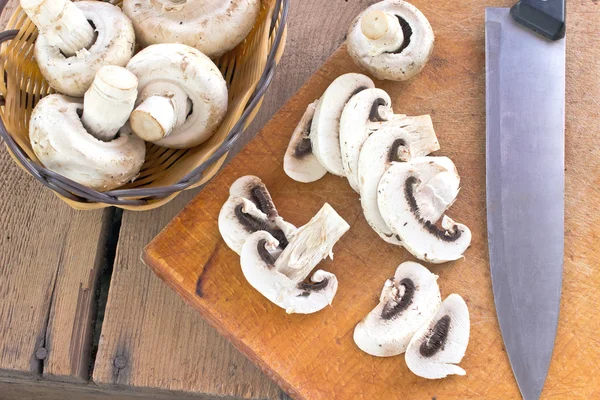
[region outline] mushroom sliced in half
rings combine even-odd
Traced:
[[[340,176],[345,176],[340,147],[340,120],[345,106],[354,95],[366,89],[374,88],[374,84],[372,80],[365,75],[353,73],[349,73],[341,76],[334,80],[326,90],[318,104],[312,122],[310,136],[313,152],[320,164],[328,171],[333,174]]]
[[[311,132],[311,126],[316,108],[319,101],[319,99],[308,106],[306,111],[293,133],[284,158],[284,170],[287,175],[294,180],[300,182],[307,183],[316,181],[322,178],[328,172],[318,161],[313,152],[310,136]]]
[[[279,215],[267,189],[260,179],[254,176],[249,175],[240,178],[234,182],[230,188],[230,195],[220,212],[218,222],[220,232],[227,245],[239,255],[243,244],[252,233],[259,231],[266,231],[279,242],[279,252],[286,247],[296,231],[296,227],[285,221]]]
[[[434,33],[426,17],[415,6],[400,0],[388,0],[374,4],[358,15],[351,25],[348,34],[348,52],[357,65],[380,79],[400,81],[406,80],[421,72],[433,51],[434,39]]]
[[[310,314],[321,310],[331,304],[337,290],[338,283],[335,275],[321,270],[316,271],[312,276],[309,283],[295,281],[277,270],[275,266],[276,250],[279,242],[266,231],[260,231],[252,234],[245,242],[241,252],[241,267],[244,275],[249,283],[258,291],[270,301],[290,313]]]
[[[380,297],[380,302],[356,327],[354,331],[354,340],[358,347],[365,352],[374,356],[385,357],[401,354],[405,351],[411,339],[421,326],[433,316],[439,308],[441,303],[440,293],[437,281],[437,276],[433,274],[426,268],[416,262],[405,262],[399,266],[394,277],[386,281]]]
[[[345,175],[353,189],[359,192],[358,175],[358,162],[359,156],[363,143],[373,131],[377,122],[388,121],[393,115],[390,96],[383,90],[376,88],[364,90],[352,97],[345,106],[340,119],[339,137],[342,161]]]
[[[123,0],[123,10],[133,21],[138,41],[144,46],[162,43],[182,43],[196,48],[211,58],[218,57],[237,46],[250,32],[260,12],[260,0]]]
[[[82,97],[91,84],[98,70],[102,67],[108,65],[125,66],[133,55],[135,42],[134,30],[131,21],[118,7],[102,1],[80,1],[73,3],[68,0],[21,0],[21,6],[37,27],[40,33],[35,44],[35,56],[41,72],[53,89],[70,96]]]
[[[465,353],[469,341],[470,329],[469,311],[462,297],[457,294],[451,294],[446,298],[433,318],[427,323],[421,327],[411,340],[405,355],[406,364],[414,374],[427,379],[440,379],[452,374],[459,375],[466,375],[465,371],[455,364],[460,363]]]
[[[465,225],[459,224],[444,215],[441,221],[441,228],[437,224],[438,220],[452,203],[458,194],[459,178],[453,163],[446,157],[420,157],[405,163],[396,163],[389,167],[382,177],[378,187],[378,204],[381,215],[392,232],[400,237],[403,246],[417,258],[432,263],[441,263],[459,259],[471,243],[471,232]]]
[[[87,103],[82,105],[79,100],[54,93],[39,101],[32,114],[29,126],[29,134],[32,147],[37,157],[45,167],[74,181],[96,190],[105,191],[114,189],[134,179],[144,163],[145,145],[143,141],[131,134],[128,125],[121,129],[117,138],[107,142],[97,139],[92,132],[87,132],[78,114],[86,107]]]
[[[388,126],[375,132],[365,141],[360,153],[358,167],[358,179],[361,198],[361,203],[365,217],[370,226],[379,234],[382,239],[391,244],[401,245],[402,241],[387,225],[380,212],[378,201],[378,188],[381,178],[388,168],[396,162],[402,162],[407,161],[414,157],[421,157],[439,149],[439,144],[433,129],[414,130],[410,131],[406,129]]]
[[[127,65],[128,69],[136,75],[139,81],[139,96],[136,108],[131,115],[130,121],[133,131],[140,137],[161,146],[173,148],[186,148],[193,147],[207,140],[214,132],[226,114],[228,103],[227,85],[220,71],[212,61],[198,50],[187,45],[171,43],[153,45],[146,48],[134,56]]]

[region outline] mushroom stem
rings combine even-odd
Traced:
[[[145,140],[154,142],[166,137],[178,126],[184,123],[191,108],[187,93],[178,86],[169,82],[155,82],[147,86],[143,91],[140,97],[142,101],[133,112],[131,115],[131,127],[135,134]]]
[[[137,95],[138,80],[136,76],[123,67],[113,66],[104,66],[98,71],[92,84],[85,94],[84,99],[84,108],[82,118],[82,123],[89,133],[98,139],[104,141],[112,141],[116,136],[118,131],[127,121],[133,109]]]
[[[361,30],[365,37],[371,41],[377,46],[379,52],[393,52],[399,49],[402,45],[404,41],[404,36],[398,19],[395,15],[384,12],[380,10],[374,10],[369,12],[362,18],[361,25]]]
[[[94,28],[90,24],[82,11],[74,3],[69,0],[21,0],[20,4],[23,9],[36,26],[41,34],[45,37],[50,44],[59,48],[65,56],[69,57],[74,55],[79,51],[83,49],[89,49],[95,40]]]
[[[304,281],[319,262],[328,256],[332,256],[332,249],[334,245],[350,227],[346,221],[328,204],[326,203],[316,215],[305,225],[298,230],[286,248],[277,259],[275,265],[277,271],[285,275],[290,279],[298,283]]]

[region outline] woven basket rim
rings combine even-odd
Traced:
[[[87,204],[96,203],[118,206],[143,206],[149,204],[153,200],[162,199],[189,188],[198,183],[202,178],[205,171],[227,153],[240,138],[250,117],[259,105],[274,76],[278,61],[277,56],[281,47],[285,44],[283,39],[285,35],[286,25],[289,8],[289,0],[276,0],[269,31],[273,41],[263,72],[241,116],[220,146],[200,165],[188,173],[175,184],[164,187],[120,189],[102,192],[89,188],[59,174],[47,169],[31,160],[9,133],[0,116],[0,134],[13,158],[18,163],[37,180],[61,196],[74,202]],[[19,34],[20,30],[7,30],[0,33],[0,45],[15,38]],[[0,106],[4,106],[4,100],[0,95]],[[5,4],[0,4],[1,13]]]

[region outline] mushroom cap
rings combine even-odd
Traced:
[[[43,35],[39,35],[35,44],[35,56],[41,72],[52,88],[62,93],[75,97],[82,97],[92,83],[97,72],[102,66],[110,65],[125,66],[134,54],[135,38],[132,24],[128,17],[117,7],[109,3],[98,1],[79,1],[74,4],[82,10],[86,18],[94,24],[97,35],[96,40],[89,49],[83,49],[74,56],[66,57],[61,53],[58,47],[50,45]]]
[[[470,331],[470,323],[468,307],[460,295],[452,294],[445,299],[437,312],[429,321],[420,328],[411,340],[405,355],[406,364],[412,372],[421,377],[429,379],[440,379],[453,374],[465,376],[466,372],[456,364],[460,363],[464,356],[469,341]]]
[[[340,176],[345,176],[340,147],[340,120],[345,106],[353,96],[365,89],[374,88],[374,84],[372,80],[365,75],[353,73],[349,73],[340,76],[332,82],[323,95],[316,109],[313,119],[310,136],[313,152],[321,165],[331,173]]]
[[[86,131],[78,114],[83,109],[83,105],[80,100],[56,94],[52,94],[42,99],[36,106],[31,117],[29,127],[29,136],[35,154],[45,167],[74,181],[96,190],[105,191],[119,187],[135,178],[144,163],[145,153],[145,143],[130,132],[127,126],[122,129],[117,138],[107,143],[97,139]]]
[[[240,254],[242,271],[248,282],[258,291],[269,300],[290,313],[310,314],[321,310],[331,304],[337,290],[338,285],[337,278],[333,274],[320,270],[316,271],[311,278],[312,283],[296,282],[277,270],[274,265],[275,258],[274,254],[278,245],[278,241],[266,231],[259,231],[252,234],[244,243]]]
[[[401,245],[402,241],[387,225],[380,212],[378,201],[378,188],[381,178],[388,168],[396,162],[407,161],[414,157],[420,157],[440,148],[434,130],[422,129],[407,130],[411,129],[397,121],[390,121],[374,132],[367,138],[362,147],[359,158],[358,167],[358,175],[359,189],[361,196],[361,203],[365,217],[370,226],[379,234],[382,239],[391,244]],[[409,120],[414,117],[407,117],[403,119]]]
[[[374,123],[388,120],[393,114],[390,96],[384,91],[377,88],[372,88],[361,91],[352,97],[345,106],[340,121],[339,137],[343,167],[349,183],[354,190],[359,192],[358,169],[359,155],[364,142],[374,130],[376,125]]]
[[[216,65],[206,56],[196,49],[183,44],[168,43],[149,46],[138,53],[127,63],[127,68],[138,77],[139,85],[138,90],[141,94],[145,87],[154,82],[168,82],[177,86],[185,92],[192,104],[192,110],[183,124],[178,126],[166,137],[154,143],[160,146],[175,148],[187,148],[195,146],[207,140],[214,132],[225,116],[228,104],[228,94],[226,82]],[[138,102],[142,101],[141,97]]]
[[[349,30],[347,44],[348,52],[357,65],[379,79],[402,81],[411,78],[422,70],[433,52],[434,34],[430,24],[421,11],[411,4],[401,0],[385,0],[369,7],[356,17]],[[388,52],[383,49],[379,51],[374,46],[375,42],[366,37],[362,32],[361,23],[364,16],[374,10],[379,10],[387,14],[394,15],[399,19],[403,33],[404,41],[398,52]]]
[[[255,23],[260,11],[260,0],[186,0],[182,1],[164,0],[149,1],[145,0],[124,0],[123,9],[133,22],[137,39],[144,47],[149,45],[163,43],[181,43],[196,48],[211,58],[217,57],[234,48],[248,35]]]
[[[421,326],[433,316],[440,306],[441,298],[436,275],[432,274],[428,269],[415,262],[404,262],[397,268],[395,276],[385,282],[380,298],[380,302],[356,327],[354,331],[354,341],[360,349],[369,354],[381,357],[395,356],[405,351],[411,339]]]
[[[403,246],[417,258],[432,263],[441,263],[460,259],[471,243],[471,232],[465,225],[456,223],[447,216],[443,216],[440,229],[436,224],[439,218],[454,200],[448,193],[457,194],[459,178],[453,163],[446,157],[420,157],[404,163],[396,163],[389,167],[382,177],[378,186],[378,204],[380,212],[389,229],[401,238]]]
[[[310,137],[311,126],[315,111],[320,100],[317,100],[308,106],[306,111],[292,135],[284,157],[284,170],[287,175],[294,180],[300,182],[307,183],[316,181],[322,178],[328,172],[319,162],[313,153]]]

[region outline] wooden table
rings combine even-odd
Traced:
[[[112,209],[90,212],[78,212],[71,209],[15,165],[3,147],[0,151],[0,299],[0,398],[4,400],[51,399],[101,399],[116,395],[118,399],[166,399],[177,398],[214,399],[280,399],[285,397],[282,391],[218,334],[138,260],[142,249],[196,194],[197,190],[187,192],[160,209],[143,213],[121,212]],[[292,0],[286,51],[259,115],[247,133],[248,138],[264,125],[285,102],[343,41],[350,21],[374,0]],[[18,1],[10,0],[0,22],[2,27]]]

